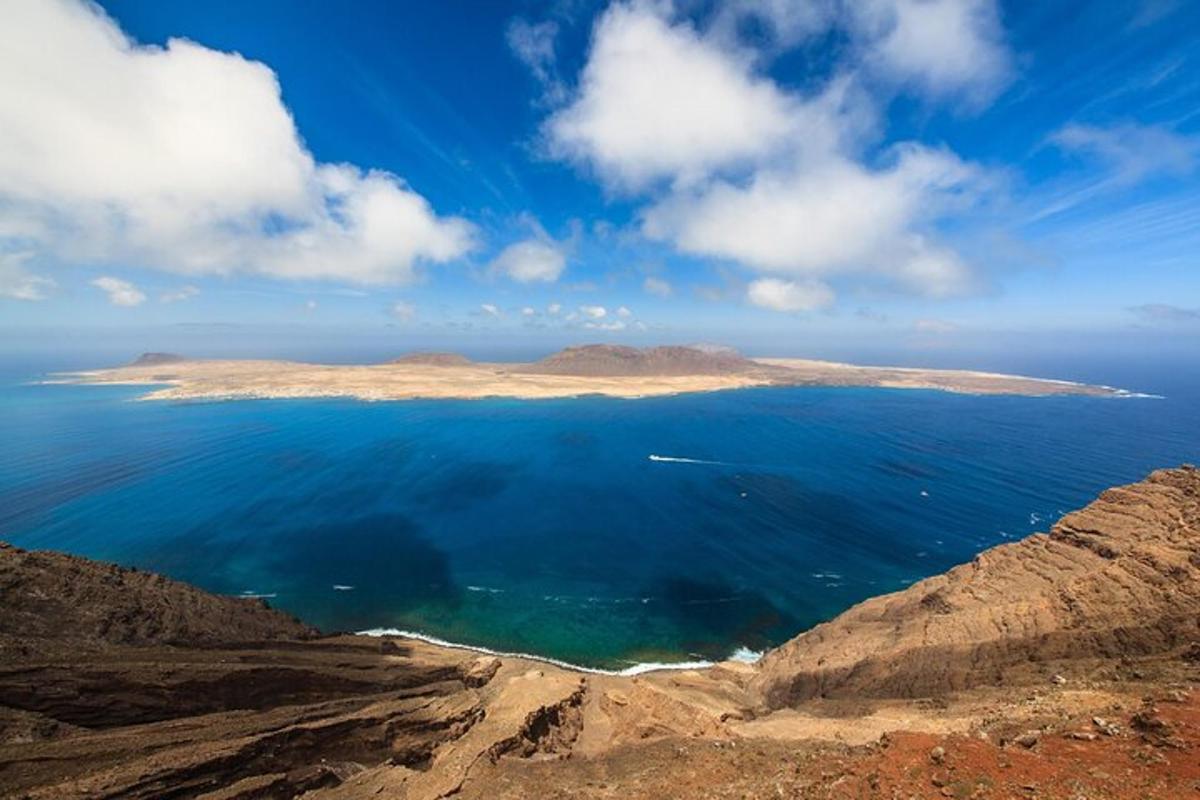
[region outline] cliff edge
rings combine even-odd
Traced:
[[[1040,683],[1070,662],[1136,657],[1163,652],[1200,640],[1200,470],[1187,467],[1157,471],[1139,483],[1107,490],[1089,506],[1064,516],[1049,531],[987,550],[970,562],[893,594],[867,600],[768,653],[761,661],[753,686],[767,708],[785,707],[818,697],[923,697],[981,686]]]
[[[163,577],[71,556],[0,547],[0,796],[28,798],[206,798],[210,800],[310,797],[322,800],[470,798],[979,797],[1182,797],[1200,782],[1200,471],[1187,467],[1155,472],[1142,482],[1112,489],[1043,533],[985,551],[971,562],[893,594],[866,601],[766,654],[760,662],[628,677],[585,674],[521,658],[495,657],[398,638],[326,636],[258,601],[212,595]]]

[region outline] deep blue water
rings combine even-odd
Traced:
[[[621,667],[633,662],[725,657],[738,646],[757,650],[783,640],[861,600],[964,562],[986,547],[1039,530],[1109,485],[1138,479],[1153,468],[1200,460],[1196,386],[1170,370],[1130,388],[1167,392],[1162,400],[974,397],[919,391],[840,389],[762,389],[639,400],[353,402],[349,401],[134,402],[138,388],[28,385],[30,370],[6,373],[0,398],[0,537],[23,547],[57,549],[156,570],[218,592],[268,595],[271,602],[327,629],[399,628],[475,645],[549,656],[580,664]],[[716,463],[652,462],[651,453]]]

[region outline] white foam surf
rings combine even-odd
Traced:
[[[377,637],[390,636],[412,639],[439,646],[501,657],[517,658],[549,664],[573,671],[591,674],[617,676],[634,676],[652,672],[703,669],[714,666],[716,662],[705,660],[670,662],[640,662],[623,669],[614,670],[583,666],[553,658],[520,652],[499,651],[486,647],[453,642],[416,632],[392,628],[374,628],[356,632],[357,634]],[[762,653],[738,646],[727,660],[751,663],[758,660]]]
[[[744,647],[738,647],[729,657],[729,661],[751,664],[755,663],[761,659],[763,655],[763,651],[757,651]]]

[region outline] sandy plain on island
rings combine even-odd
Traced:
[[[65,375],[64,380],[77,383],[143,385],[152,387],[142,398],[149,400],[236,399],[344,397],[365,400],[508,398],[531,399],[561,398],[591,395],[632,398],[766,386],[874,387],[937,390],[973,394],[1120,396],[1125,392],[1107,387],[977,371],[860,366],[836,362],[801,359],[727,359],[710,368],[703,360],[678,364],[661,360],[646,369],[635,369],[640,362],[632,361],[596,368],[598,362],[586,348],[575,348],[584,354],[567,365],[544,366],[549,360],[531,363],[405,360],[373,365],[332,365],[270,360],[163,360]],[[618,374],[627,364],[635,374]],[[652,352],[628,349],[636,354]]]

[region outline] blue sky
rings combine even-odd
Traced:
[[[1190,349],[1200,342],[1200,6],[1182,1],[999,3],[983,0],[476,3],[158,2],[111,0],[98,6],[63,1],[13,0],[0,6],[0,329],[11,346],[112,341],[219,352],[233,338],[247,351],[275,352],[282,342],[336,341],[371,352],[428,346],[544,350],[579,341],[723,341],[754,351],[849,356],[905,351],[917,361],[967,347],[1089,347],[1121,340],[1146,348]]]

